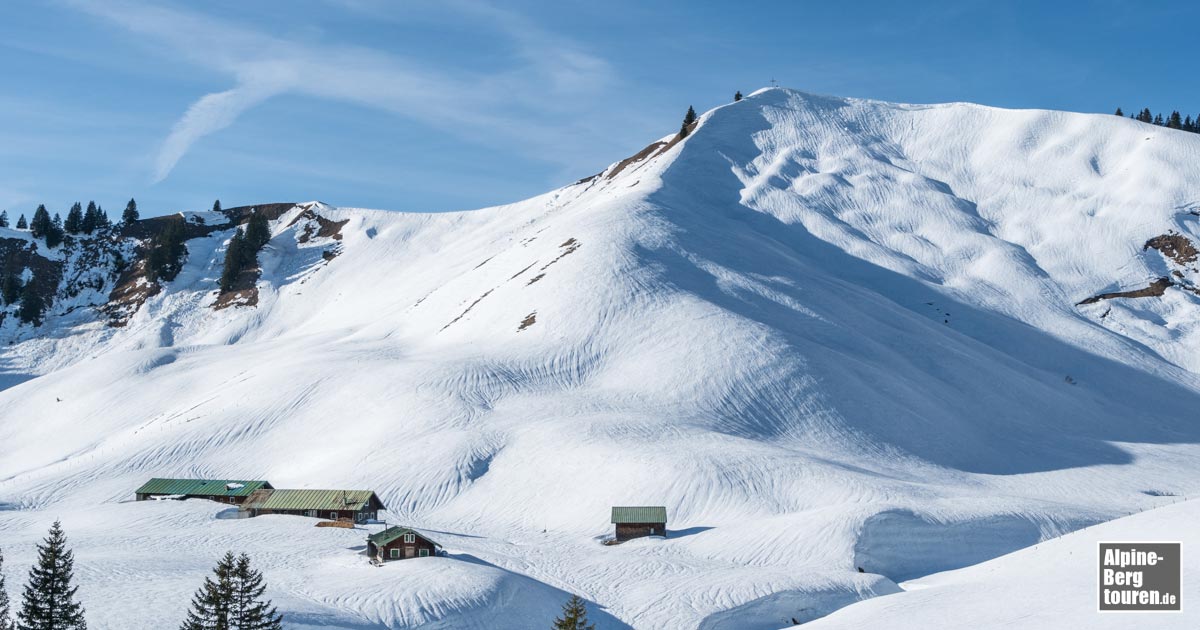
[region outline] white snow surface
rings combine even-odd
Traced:
[[[1196,628],[1196,617],[1194,610],[1195,585],[1200,582],[1200,556],[1193,551],[1200,546],[1200,528],[1194,527],[1200,516],[1200,502],[1193,500],[1163,507],[1098,525],[977,565],[904,583],[905,593],[870,600],[844,609],[805,626],[814,630],[844,629],[926,630],[930,628],[969,628],[977,630],[1024,628],[1095,629],[1153,628],[1163,630]],[[1181,613],[1097,613],[1098,542],[1136,542],[1146,540],[1182,542],[1182,586]]]
[[[769,89],[705,114],[695,132],[663,154],[520,203],[470,212],[417,214],[305,205],[343,226],[343,238],[302,241],[297,207],[272,225],[256,307],[211,309],[229,229],[191,242],[184,272],[120,329],[74,312],[51,316],[37,334],[0,329],[0,543],[13,597],[49,524],[60,517],[75,551],[81,596],[92,628],[176,628],[189,598],[224,550],[245,551],[262,567],[289,628],[546,628],[570,592],[586,597],[599,628],[771,629],[828,615],[822,627],[863,627],[857,612],[926,605],[936,592],[983,598],[972,569],[927,578],[945,589],[902,593],[899,583],[985,561],[1087,526],[1192,496],[1200,489],[1200,297],[1176,285],[1161,296],[1075,305],[1096,293],[1139,288],[1175,270],[1185,285],[1197,276],[1142,245],[1171,230],[1200,241],[1200,137],[1107,115],[1005,110],[967,104],[901,105]],[[387,505],[386,520],[418,528],[445,546],[449,555],[370,566],[362,554],[368,529],[317,528],[301,517],[226,518],[228,506],[202,501],[132,502],[134,488],[152,476],[267,479],[277,487],[374,489]],[[602,546],[612,505],[666,505],[669,537]],[[1095,617],[1046,604],[1027,627],[1101,627]],[[1192,510],[1166,514],[1152,534],[1180,540],[1195,521]],[[1046,545],[1001,560],[1041,566],[1052,553]]]

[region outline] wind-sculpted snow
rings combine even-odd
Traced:
[[[177,626],[189,596],[224,549],[249,552],[265,570],[272,596],[295,628],[545,627],[570,592],[586,597],[602,628],[768,628],[816,618],[859,600],[897,591],[896,581],[971,563],[1193,493],[1200,487],[1197,305],[1190,269],[1145,243],[1167,233],[1197,242],[1200,200],[1199,137],[1109,116],[1001,110],[965,104],[916,106],[831,98],[773,88],[705,114],[688,139],[544,196],[507,206],[449,214],[396,213],[305,204],[273,213],[273,238],[261,254],[256,305],[213,309],[229,228],[188,240],[185,269],[116,329],[84,310],[53,313],[36,333],[4,325],[13,342],[0,352],[0,528],[10,576],[23,573],[47,524],[60,516],[79,557],[82,597],[97,627],[156,628]],[[269,479],[276,487],[371,488],[388,504],[387,521],[418,527],[447,547],[449,556],[370,566],[361,554],[367,531],[317,527],[300,517],[225,518],[218,503],[131,503],[133,489],[152,476]],[[602,546],[612,505],[667,505],[669,537]],[[1179,270],[1162,295],[1076,305],[1091,296],[1145,284]]]
[[[1182,613],[1148,614],[1097,614],[1098,541],[1128,541],[1157,540],[1181,542],[1182,597],[1200,577],[1200,558],[1190,550],[1200,545],[1200,530],[1194,526],[1200,514],[1200,503],[1194,500],[1161,507],[1089,528],[970,567],[924,577],[904,584],[905,592],[855,604],[804,627],[819,630],[854,628],[864,630],[923,630],[929,628],[1026,629],[1082,628],[1121,630],[1148,628],[1167,630],[1196,628],[1196,613],[1184,603]]]

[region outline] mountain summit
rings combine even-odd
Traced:
[[[4,320],[0,404],[0,529],[14,540],[34,540],[56,514],[70,530],[89,584],[79,594],[98,627],[150,627],[178,611],[130,611],[122,593],[160,591],[184,600],[213,562],[212,547],[244,549],[267,569],[279,608],[313,627],[526,627],[530,618],[552,618],[569,591],[603,606],[602,628],[777,628],[809,620],[866,597],[896,592],[903,580],[971,564],[1200,489],[1200,270],[1200,137],[1113,116],[955,105],[907,105],[819,96],[776,87],[704,113],[687,137],[669,136],[587,179],[524,202],[469,212],[423,215],[289,203],[165,218],[187,225],[183,266],[171,280],[147,278],[145,256],[161,232],[151,222],[50,249],[25,231],[0,230],[6,269],[47,287],[41,326],[20,323],[13,305]],[[376,570],[350,550],[363,537],[282,516],[225,521],[217,504],[123,503],[149,477],[269,479],[278,486],[372,488],[388,507],[388,521],[432,531],[451,556]],[[218,290],[228,240],[255,211],[268,216],[272,237],[235,291]],[[669,537],[602,547],[612,505],[666,505]]]

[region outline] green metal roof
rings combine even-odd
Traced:
[[[368,536],[368,540],[377,545],[386,545],[406,534],[411,533],[426,540],[436,546],[441,548],[440,544],[417,531],[407,527],[397,526],[392,526],[382,531]]]
[[[222,497],[237,496],[246,496],[261,488],[271,488],[270,484],[263,480],[224,480],[202,479],[175,479],[153,478],[136,490],[136,494],[178,495],[197,496],[218,496]],[[230,483],[240,487],[229,488]]]
[[[373,499],[382,507],[381,503],[372,490],[317,490],[295,489],[275,489],[258,493],[243,504],[243,509],[278,510],[359,510]]]
[[[611,522],[615,524],[646,523],[667,523],[666,510],[665,506],[613,506],[612,511]]]

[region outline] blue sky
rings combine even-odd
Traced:
[[[784,86],[813,92],[907,102],[973,101],[991,105],[1110,112],[1115,106],[1200,113],[1200,89],[1191,78],[1194,9],[1183,3],[1067,2],[706,2],[463,0],[408,2],[381,0],[308,0],[192,3],[66,0],[39,2],[15,0],[0,8],[0,208],[28,215],[39,202],[62,213],[73,201],[95,199],[114,215],[132,195],[146,215],[207,207],[218,197],[226,206],[317,199],[336,205],[423,211],[466,209],[517,201],[588,175],[675,130],[688,104],[701,112],[776,79]]]

